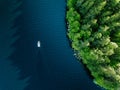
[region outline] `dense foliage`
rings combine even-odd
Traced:
[[[66,16],[68,28],[68,36],[71,42],[71,45],[74,50],[76,54],[78,59],[82,61],[87,67],[91,73],[91,74],[94,78],[94,82],[98,85],[108,90],[120,90],[120,0],[68,0],[67,3],[67,12]]]

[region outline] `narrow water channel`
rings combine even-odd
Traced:
[[[69,42],[66,36],[66,27],[65,20],[66,4],[65,0],[25,0],[24,7],[24,13],[27,18],[24,19],[24,23],[25,23],[24,27],[26,27],[26,32],[24,33],[23,31],[24,37],[25,38],[21,39],[20,43],[22,43],[22,40],[24,39],[24,46],[25,44],[24,52],[28,52],[27,56],[29,60],[30,64],[24,64],[23,70],[26,66],[27,67],[26,71],[28,70],[32,76],[30,80],[30,84],[29,85],[25,90],[102,90],[94,84],[90,78],[88,74],[82,64],[74,57],[73,52],[69,44]],[[37,41],[41,41],[41,47],[37,47]],[[28,43],[29,44],[31,45],[27,47]],[[26,56],[26,53],[24,53],[24,56]],[[31,70],[28,69],[30,68]]]

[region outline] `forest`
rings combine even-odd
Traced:
[[[94,83],[107,90],[120,90],[120,0],[68,0],[67,3],[66,19],[67,21],[67,35],[70,41],[71,46],[74,51],[76,54],[79,61],[83,62],[89,71],[90,71],[93,78]]]

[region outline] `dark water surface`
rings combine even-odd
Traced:
[[[73,52],[69,45],[68,39],[67,39],[66,35],[65,14],[65,9],[66,5],[65,0],[26,0],[24,3],[24,10],[23,14],[24,18],[24,23],[22,23],[24,31],[18,32],[21,36],[21,38],[15,44],[17,49],[15,54],[13,54],[12,59],[15,65],[22,69],[21,78],[25,78],[26,77],[31,76],[30,81],[29,79],[30,84],[24,89],[27,90],[102,90],[94,84],[87,73],[86,72],[82,64],[78,62],[74,56],[73,57]],[[41,42],[41,49],[36,46],[38,40],[42,41]]]

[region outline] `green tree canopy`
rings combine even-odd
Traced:
[[[68,28],[68,33],[67,33],[69,40],[70,38],[72,48],[73,48],[79,60],[82,60],[83,64],[85,64],[90,71],[92,76],[94,77],[94,82],[98,85],[106,89],[107,90],[120,90],[120,0],[68,0],[67,3],[67,10],[66,17]]]

